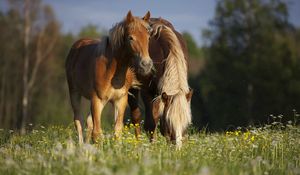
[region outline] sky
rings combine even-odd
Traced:
[[[201,35],[201,31],[209,26],[209,21],[213,18],[216,4],[216,0],[84,0],[44,0],[43,2],[51,5],[52,6],[59,21],[60,21],[63,32],[70,32],[75,33],[79,32],[82,27],[88,24],[93,24],[99,26],[99,28],[109,29],[117,22],[121,21],[126,15],[129,10],[131,10],[134,16],[144,16],[149,9],[152,17],[162,17],[170,21],[179,32],[186,31],[192,34],[199,46],[202,42]],[[300,27],[300,0],[286,0],[290,11],[290,21],[296,26]],[[0,8],[3,3],[4,0],[0,0]]]

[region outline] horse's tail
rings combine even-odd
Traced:
[[[66,76],[69,86],[70,87],[72,83],[71,84],[72,67],[73,67],[72,65],[74,64],[74,60],[73,60],[75,56],[76,50],[71,47],[67,56],[65,63],[65,68]]]
[[[79,40],[74,43],[73,44],[70,49],[65,62],[65,70],[67,71],[67,75],[72,71],[70,70],[74,67],[73,66],[76,62],[76,55],[78,52],[78,48],[80,48],[80,44],[81,44],[83,40],[81,39]]]

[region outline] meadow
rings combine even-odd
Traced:
[[[234,130],[214,133],[207,132],[204,130],[197,132],[193,129],[189,129],[189,135],[185,140],[181,150],[176,150],[175,146],[166,142],[166,140],[159,134],[157,134],[157,140],[153,143],[149,142],[147,137],[144,133],[139,140],[135,139],[133,125],[126,125],[122,138],[116,140],[112,135],[112,131],[106,131],[102,140],[96,144],[85,144],[81,146],[77,145],[77,140],[75,130],[72,124],[68,127],[62,126],[37,126],[25,135],[21,136],[16,133],[12,130],[8,131],[4,130],[0,130],[0,174],[65,174],[128,174],[132,175],[139,174],[198,174],[202,175],[221,174],[300,174],[300,127],[291,122],[284,124],[277,122],[259,127],[238,128]]]

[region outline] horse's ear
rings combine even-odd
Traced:
[[[149,22],[150,17],[151,15],[149,10],[142,19],[145,21]]]
[[[126,18],[126,22],[129,23],[133,21],[134,19],[133,14],[132,16],[131,9],[127,14]]]
[[[186,94],[186,98],[188,102],[190,102],[193,94],[193,89],[189,89],[191,90]]]
[[[161,96],[162,99],[164,103],[168,102],[170,98],[169,94],[168,96],[164,91]]]

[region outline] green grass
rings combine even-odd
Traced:
[[[57,126],[43,127],[38,127],[26,135],[20,136],[11,131],[0,130],[0,173],[5,175],[12,174],[86,174],[179,174],[283,174],[300,174],[300,128],[292,124],[283,126],[282,124],[275,123],[258,128],[251,128],[229,132],[207,134],[203,132],[198,133],[191,131],[188,138],[187,137],[181,150],[176,150],[174,145],[167,143],[164,138],[159,135],[156,142],[150,143],[144,134],[139,141],[135,139],[133,133],[133,128],[129,128],[125,130],[122,139],[116,140],[111,136],[113,132],[106,132],[105,136],[101,142],[96,144],[85,144],[79,147],[76,143],[76,136],[74,126],[66,127]]]

